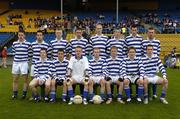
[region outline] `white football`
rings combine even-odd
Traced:
[[[80,95],[76,95],[76,97],[75,95],[73,100],[74,104],[81,104],[82,102],[82,97]]]
[[[101,104],[102,100],[102,99],[99,95],[95,95],[93,98],[93,103],[96,104]]]

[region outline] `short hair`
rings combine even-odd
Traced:
[[[60,48],[59,50],[58,48],[58,52],[63,52],[64,54],[64,49]]]
[[[112,46],[110,50],[115,49],[117,50],[117,47],[116,46]]]
[[[75,49],[79,48],[82,49],[82,47],[81,46],[77,46]]]
[[[77,29],[76,27],[76,32],[78,30],[82,31],[82,28],[78,27]]]
[[[43,49],[46,53],[47,51],[47,49],[45,48],[41,48],[40,51],[43,51]]]
[[[152,47],[153,49],[153,45],[149,44],[146,46],[146,51],[148,47]]]
[[[37,33],[41,33],[43,34],[45,33],[41,30],[38,30]]]
[[[19,30],[18,33],[22,33],[25,34],[25,31],[23,30]]]
[[[137,25],[133,24],[131,27],[131,30],[133,28],[137,28]]]
[[[114,29],[113,32],[120,32],[121,34],[121,29]]]
[[[128,53],[130,50],[134,50],[136,53],[136,48],[132,46],[128,48]]]
[[[149,27],[148,30],[156,30],[152,27]]]

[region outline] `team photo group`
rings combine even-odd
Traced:
[[[51,40],[50,43],[46,43],[43,39],[43,31],[37,31],[35,41],[31,43],[26,41],[26,37],[24,31],[18,31],[18,40],[13,43],[12,47],[14,59],[13,60],[12,70],[13,82],[13,92],[12,99],[18,99],[18,83],[21,76],[24,81],[21,97],[23,99],[27,99],[27,92],[29,93],[33,101],[38,102],[42,100],[46,102],[57,102],[57,99],[61,93],[61,101],[69,105],[79,103],[86,105],[89,103],[102,103],[109,104],[115,101],[122,104],[131,103],[133,98],[137,102],[147,104],[153,98],[159,98],[160,102],[164,104],[169,104],[165,97],[168,86],[168,83],[166,71],[160,59],[160,41],[155,38],[155,32],[154,28],[150,27],[147,32],[146,38],[144,38],[138,34],[138,30],[136,26],[131,26],[129,36],[123,37],[121,29],[115,29],[111,38],[103,34],[102,33],[103,29],[101,24],[96,24],[95,35],[91,36],[90,39],[85,39],[82,35],[83,31],[78,27],[75,32],[75,37],[68,42],[67,40],[62,38],[63,32],[61,29],[56,29],[55,34],[56,38]],[[157,86],[162,84],[161,94],[157,97]],[[61,92],[57,94],[57,86],[62,86]],[[76,85],[79,85],[80,91],[77,92]],[[44,95],[42,96],[42,90],[44,90]],[[159,71],[162,76],[159,76]],[[41,91],[38,90],[40,86]],[[82,100],[78,102],[80,98]]]

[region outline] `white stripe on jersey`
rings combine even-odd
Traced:
[[[145,75],[148,76],[155,76],[157,74],[157,70],[159,69],[163,75],[164,76],[166,77],[166,71],[160,59],[157,55],[153,55],[150,59],[146,54],[146,56],[142,58],[143,63],[144,65],[145,71]]]
[[[99,60],[95,60],[94,58],[90,60],[89,61],[89,75],[92,76],[103,76],[103,71],[105,67],[104,68],[105,60],[104,60],[100,58]]]
[[[49,60],[46,60],[42,62],[43,61],[39,60],[35,62],[34,71],[34,76],[36,77],[41,75],[45,75],[46,77],[50,76],[51,72],[50,71],[52,64],[53,63]]]
[[[78,46],[80,46],[82,49],[83,50],[83,54],[82,55],[84,56],[88,54],[88,44],[89,44],[87,39],[84,39],[83,37],[79,40],[76,39],[78,38],[71,39],[70,42],[68,50],[71,54],[73,56],[75,56],[75,48]]]
[[[110,50],[112,46],[116,46],[118,49],[118,53],[117,51],[118,58],[124,58],[125,56],[125,40],[123,39],[118,39],[112,38],[114,39],[109,39],[107,43],[107,52],[109,57],[110,55]]]
[[[142,78],[144,75],[144,68],[143,63],[141,59],[141,58],[136,57],[132,60],[129,58],[124,58],[123,61],[122,66],[123,76],[126,77],[128,75],[140,75]]]
[[[41,48],[43,48],[47,50],[48,59],[49,58],[50,58],[49,54],[50,52],[48,46],[49,48],[49,45],[43,41],[42,43],[38,43],[37,40],[35,43],[34,41],[31,45],[32,51],[32,64],[34,64],[36,60],[37,62],[40,58],[40,52]]]
[[[93,49],[97,47],[100,48],[100,56],[102,59],[106,59],[107,57],[107,51],[106,53],[107,47],[108,37],[104,35],[99,35],[101,36],[96,35],[94,37],[93,35],[90,39],[90,42],[92,46]]]
[[[62,39],[60,40],[54,39],[56,40],[52,40],[50,43],[50,50],[52,54],[52,57],[55,61],[58,57],[58,50],[60,49],[64,49],[65,55],[66,56],[67,51],[68,53],[67,49],[68,51],[67,47],[68,49],[68,44],[67,40]]]
[[[12,49],[13,54],[14,56],[14,60],[12,61],[17,62],[28,62],[30,58],[31,48],[31,44],[30,43],[25,41],[21,43],[22,42],[17,41],[15,42],[13,42]]]
[[[150,39],[144,40],[142,42],[143,47],[144,55],[147,54],[146,51],[147,44],[148,46],[149,44],[153,46],[153,54],[157,54],[155,55],[160,56],[160,41],[155,39],[155,38],[151,40]]]
[[[62,62],[58,60],[54,60],[53,63],[53,65],[51,71],[53,77],[60,77],[65,78],[67,73],[67,67],[69,63],[68,60],[64,59]]]
[[[121,76],[122,74],[122,60],[119,58],[114,59],[110,58],[109,58],[107,59],[106,60],[105,69],[106,69],[104,73],[107,75],[105,76]]]
[[[142,42],[143,40],[141,36],[137,35],[134,37],[131,35],[129,36],[127,36],[125,40],[126,46],[126,56],[127,54],[127,49],[130,47],[135,47],[136,49],[136,57],[142,57],[143,55],[143,51]]]

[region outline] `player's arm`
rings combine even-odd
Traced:
[[[165,68],[162,63],[159,57],[158,59],[158,63],[157,64],[159,69],[162,74],[164,79],[167,79],[167,76]]]
[[[143,79],[144,77],[144,72],[145,74],[144,67],[143,63],[141,59],[139,59],[138,63],[140,75],[140,79]]]

